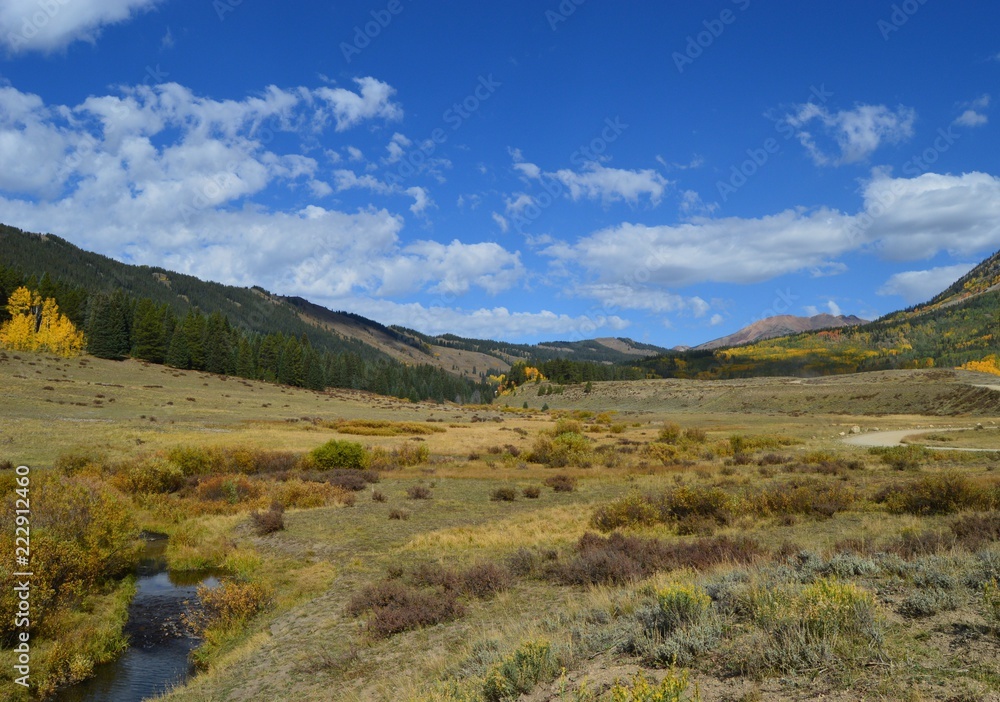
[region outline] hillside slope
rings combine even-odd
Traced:
[[[863,324],[868,321],[855,316],[819,314],[809,317],[786,315],[780,315],[766,318],[753,323],[729,335],[695,346],[694,350],[713,349],[746,344],[769,338],[811,331]]]
[[[641,361],[641,365],[658,376],[706,379],[788,375],[804,377],[877,370],[958,367],[971,361],[981,362],[1000,373],[996,357],[1000,335],[1000,254],[995,254],[982,262],[961,279],[927,303],[887,315],[875,321],[852,326],[793,334],[722,349],[706,349],[672,353]]]

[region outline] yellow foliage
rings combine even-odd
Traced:
[[[997,366],[996,357],[992,354],[979,361],[968,361],[958,369],[974,371],[996,375],[1000,375],[1000,367]]]
[[[12,318],[0,326],[0,347],[18,351],[46,351],[66,357],[78,355],[82,352],[85,344],[84,336],[66,316],[61,314],[54,299],[48,297],[43,301],[39,295],[24,287],[19,287],[8,298],[7,309]]]

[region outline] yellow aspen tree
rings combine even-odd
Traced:
[[[54,299],[48,298],[43,301],[41,323],[38,330],[38,347],[65,357],[76,355],[82,352],[84,345],[84,336],[66,316],[61,314]]]
[[[13,292],[8,300],[7,309],[12,318],[0,326],[0,347],[18,351],[47,351],[64,356],[77,355],[82,352],[85,344],[83,335],[68,318],[61,314],[54,299],[48,298],[43,301],[38,294],[25,287],[20,287]]]

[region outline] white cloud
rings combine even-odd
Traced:
[[[502,215],[494,211],[491,214],[493,220],[498,226],[502,232],[506,233],[509,228],[509,224],[506,218]]]
[[[964,263],[923,270],[902,272],[892,275],[881,288],[877,291],[879,295],[897,295],[902,297],[909,305],[927,301],[946,289],[953,283],[971,270],[976,264]]]
[[[4,0],[0,5],[0,44],[11,53],[16,54],[31,51],[50,52],[63,49],[75,41],[95,42],[104,26],[125,22],[141,12],[151,10],[163,0],[54,0],[50,2],[40,2],[36,0]]]
[[[840,316],[842,313],[842,311],[838,304],[832,300],[827,300],[827,307],[829,314],[836,316]]]
[[[307,155],[270,151],[266,130],[285,130],[313,137],[315,106],[312,93],[303,88],[287,91],[273,87],[243,100],[218,101],[197,97],[180,84],[124,89],[121,95],[92,97],[77,106],[45,106],[39,97],[0,87],[0,220],[30,231],[53,232],[81,246],[131,262],[158,265],[225,283],[252,284],[312,297],[430,292],[460,295],[477,288],[494,294],[518,283],[524,274],[519,254],[490,243],[470,244],[399,240],[404,223],[400,216],[374,206],[347,213],[309,204],[295,212],[272,211],[252,199],[266,190],[282,188],[324,197],[336,188],[357,187],[414,198],[410,210],[417,215],[434,204],[425,189],[415,186],[403,190],[344,169],[333,172],[333,185],[317,178],[318,163]],[[415,271],[407,278],[397,271]]]
[[[817,165],[841,165],[864,160],[884,143],[898,143],[913,137],[913,125],[917,113],[911,108],[900,106],[895,111],[883,105],[859,105],[853,109],[834,112],[812,102],[796,106],[795,112],[784,116],[783,121],[795,129],[797,137]],[[813,122],[817,123],[823,134],[835,142],[838,154],[830,154],[817,143],[817,136],[808,129]]]
[[[721,314],[715,313],[711,318],[709,322],[710,326],[717,326],[724,322],[724,318]]]
[[[985,125],[988,121],[988,117],[971,109],[967,109],[959,117],[954,120],[954,124],[967,127],[975,127]]]
[[[173,48],[175,45],[175,40],[170,27],[168,27],[165,34],[161,40],[161,50],[166,49]]]
[[[545,172],[536,164],[524,162],[520,150],[513,150],[514,166],[528,181],[554,180],[549,190],[555,189],[557,195],[565,189],[564,194],[572,200],[600,200],[605,204],[622,201],[635,205],[645,195],[654,206],[658,204],[670,182],[653,169],[633,170],[610,168],[596,162],[586,162],[579,172],[564,168],[554,172]]]
[[[965,105],[966,108],[960,116],[954,120],[953,124],[972,128],[984,125],[988,123],[988,117],[983,112],[990,104],[991,99],[989,94],[985,94]]]
[[[629,321],[617,316],[573,316],[545,310],[534,312],[512,311],[505,307],[484,308],[467,310],[441,304],[428,306],[418,303],[401,303],[378,299],[352,299],[350,303],[355,311],[388,324],[400,324],[430,334],[452,333],[469,337],[514,340],[543,336],[550,341],[553,337],[591,339],[598,330],[619,331],[629,327]],[[335,300],[319,300],[332,308],[341,308],[345,303]]]
[[[581,285],[574,290],[576,294],[601,301],[605,310],[643,310],[659,314],[679,312],[688,312],[697,318],[705,315],[710,309],[710,305],[698,296],[686,297],[660,289],[622,283],[607,282]]]
[[[379,118],[389,121],[397,121],[403,118],[403,109],[391,99],[396,91],[388,84],[371,77],[353,79],[360,89],[358,93],[342,88],[330,88],[324,87],[316,89],[313,94],[326,103],[336,123],[335,131],[343,131],[356,125],[365,120]],[[325,122],[327,115],[324,109],[317,114],[321,117],[321,124]]]
[[[435,205],[426,188],[418,186],[412,186],[405,189],[398,185],[387,183],[369,174],[359,176],[354,172],[348,169],[338,169],[333,172],[335,187],[338,192],[354,188],[366,189],[375,193],[383,195],[405,194],[413,198],[414,202],[409,209],[414,215],[421,215],[429,207]]]

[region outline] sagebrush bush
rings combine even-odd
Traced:
[[[918,470],[931,456],[931,451],[923,446],[911,445],[889,447],[874,447],[869,449],[869,453],[880,457],[883,463],[896,470],[905,471],[911,471]]]
[[[483,685],[482,694],[486,702],[498,702],[515,699],[521,695],[531,692],[538,683],[555,677],[561,667],[548,641],[529,641],[524,643],[510,655],[494,666],[488,671]]]
[[[530,485],[532,486],[527,486],[522,489],[522,493],[525,498],[532,499],[538,499],[541,493],[541,489],[536,485]]]
[[[369,461],[368,451],[360,443],[341,440],[331,440],[311,451],[310,457],[317,467],[324,470],[335,469],[347,469],[362,470],[368,467]]]
[[[983,600],[987,621],[994,627],[1000,626],[1000,585],[998,585],[997,580],[992,580],[984,584],[983,591]]]
[[[409,511],[402,509],[394,508],[389,511],[388,518],[391,520],[408,520],[410,516]]]
[[[706,592],[697,586],[685,584],[671,584],[655,591],[658,607],[658,623],[662,633],[669,633],[680,627],[699,622],[708,611],[711,604],[711,599]]]

